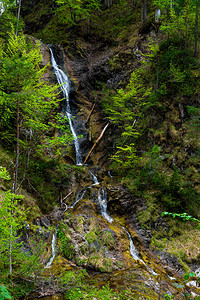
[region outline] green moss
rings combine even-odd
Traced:
[[[61,254],[67,259],[71,259],[75,257],[75,249],[73,244],[72,243],[71,239],[66,235],[65,231],[65,227],[62,225],[60,225],[60,229],[59,227],[57,234],[58,234],[59,243],[58,245],[60,249]]]
[[[113,235],[112,232],[111,232],[107,230],[105,231],[104,231],[100,239],[101,240],[101,244],[105,246],[109,249],[114,249],[116,243],[114,237],[113,239]]]
[[[79,233],[83,233],[84,229],[84,217],[82,216],[77,216],[76,218],[77,224],[76,229]]]
[[[85,235],[85,237],[88,243],[91,244],[97,240],[97,234],[96,236],[95,232],[91,231]]]

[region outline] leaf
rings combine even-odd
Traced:
[[[189,278],[189,274],[185,274],[184,277],[185,280],[188,280]]]

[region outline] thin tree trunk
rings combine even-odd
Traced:
[[[144,8],[143,1],[144,0],[141,0],[141,24],[143,24]]]
[[[90,155],[97,144],[102,137],[109,124],[108,122],[107,124],[103,129],[101,133],[96,141],[92,147],[83,163],[84,166],[87,161]]]
[[[19,150],[19,97],[17,97],[17,138],[16,155],[15,171],[14,182],[13,189],[13,193],[16,193],[17,184],[18,174],[19,158],[20,153]],[[18,79],[18,91],[19,89],[19,77]]]
[[[12,250],[13,242],[12,244],[13,229],[11,224],[10,229],[10,235],[9,250],[9,273],[11,279],[12,276]],[[12,213],[13,215],[13,212]]]
[[[141,22],[142,24],[146,22],[147,18],[147,7],[146,0],[141,0]]]
[[[19,0],[18,11],[17,18],[17,22],[16,33],[15,33],[17,37],[18,33],[18,29],[20,16],[21,6],[21,0]]]
[[[190,0],[187,0],[186,5],[186,24],[185,39],[185,45],[187,48],[188,40],[188,1]]]
[[[20,117],[19,110],[19,96],[17,96],[17,138],[16,155],[15,172],[14,176],[13,191],[14,195],[16,193],[17,185],[18,174],[19,156],[19,121]],[[13,229],[11,224],[10,229],[10,234],[9,251],[9,274],[11,278],[12,276],[12,254],[13,244],[12,240],[13,234]],[[19,91],[19,76],[18,78],[18,93]],[[13,209],[11,212],[12,216],[13,214]]]
[[[198,17],[199,4],[198,0],[196,2],[196,11],[195,26],[195,46],[194,57],[197,57],[198,53],[198,23],[199,15]]]
[[[144,0],[144,22],[146,22],[147,18],[147,5],[146,0]]]
[[[87,124],[91,116],[95,106],[95,103],[94,103],[90,112],[86,121],[86,125]]]

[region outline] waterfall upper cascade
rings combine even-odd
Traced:
[[[52,49],[50,47],[51,59],[51,63],[58,82],[61,86],[63,94],[66,100],[66,102],[65,113],[69,121],[69,124],[71,132],[74,138],[75,151],[76,155],[76,165],[82,165],[82,159],[78,137],[75,130],[73,122],[74,122],[73,119],[74,117],[71,112],[69,97],[70,85],[70,81],[68,77],[58,66],[54,57]]]

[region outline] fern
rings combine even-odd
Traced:
[[[12,298],[9,292],[5,286],[1,285],[0,286],[0,300],[8,299],[12,299]]]

